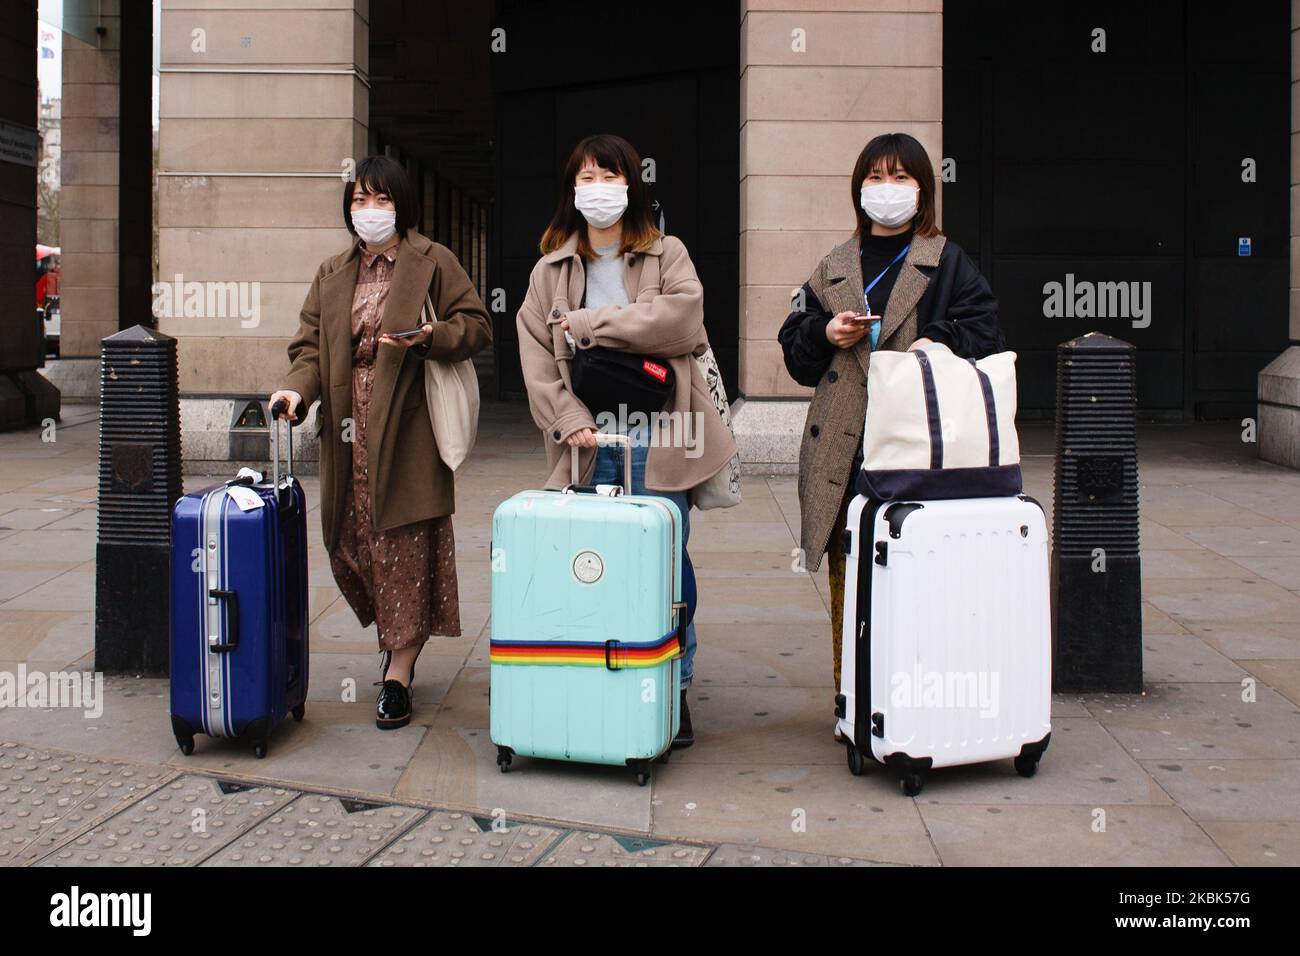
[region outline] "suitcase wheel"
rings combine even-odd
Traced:
[[[502,746],[498,746],[497,751],[497,764],[501,773],[508,773],[512,762],[513,752],[510,748]]]
[[[914,797],[920,794],[924,785],[924,779],[922,773],[915,771],[907,771],[902,774],[900,778],[900,784],[903,794],[909,797]]]
[[[183,755],[188,756],[193,754],[195,748],[194,739],[191,735],[190,737],[177,737],[177,743]]]
[[[865,771],[865,760],[861,750],[852,742],[846,740],[846,751],[847,765],[851,774],[855,776],[861,776]]]
[[[651,761],[643,759],[631,759],[627,761],[627,765],[634,770],[636,782],[640,786],[646,786],[650,780],[651,774]]]
[[[292,716],[295,722],[300,722],[303,720],[305,713],[305,703],[297,705],[291,712]]]
[[[262,759],[266,757],[267,753],[267,746],[266,741],[262,740],[254,741],[253,748],[254,756],[258,759]]]
[[[1014,757],[1014,762],[1015,768],[1021,777],[1032,778],[1037,772],[1039,760],[1039,755],[1026,755]]]

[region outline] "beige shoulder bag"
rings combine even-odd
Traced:
[[[466,460],[475,443],[479,416],[480,400],[477,377],[472,359],[450,362],[429,358],[424,361],[424,386],[430,421],[440,457],[447,466],[454,471]],[[421,324],[435,324],[438,320],[427,291],[421,317]]]

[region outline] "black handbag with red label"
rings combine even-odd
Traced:
[[[662,411],[675,392],[675,378],[673,370],[666,360],[597,346],[576,350],[571,363],[571,380],[574,393],[595,416],[601,412],[620,413],[620,405],[626,416],[638,412],[647,416]]]

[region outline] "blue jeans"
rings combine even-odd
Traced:
[[[687,492],[664,492],[647,490],[644,482],[649,443],[649,433],[647,428],[633,428],[627,433],[632,445],[632,463],[631,490],[633,494],[659,496],[672,500],[681,512],[683,527],[683,595],[689,588],[694,591],[694,575],[693,566],[686,551],[690,530],[690,507]],[[596,464],[590,484],[623,484],[623,449],[616,445],[601,445],[597,447]],[[690,686],[693,675],[693,664],[697,646],[697,640],[693,621],[686,628],[681,671],[681,686],[684,691]]]

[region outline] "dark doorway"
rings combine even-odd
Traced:
[[[575,143],[590,132],[611,132],[625,137],[656,166],[651,195],[661,204],[667,232],[685,242],[705,289],[706,325],[729,392],[735,395],[738,359],[739,106],[739,5],[735,2],[693,3],[665,0],[644,11],[558,0],[546,3],[501,0],[492,27],[504,30],[505,52],[490,58],[497,124],[497,192],[492,285],[504,288],[509,308],[495,317],[499,383],[502,394],[523,394],[514,317],[526,290],[529,273],[539,257],[537,243],[559,197],[559,170]]]
[[[1125,339],[1139,347],[1139,406],[1145,418],[1182,421],[1254,416],[1257,372],[1288,345],[1290,111],[1290,23],[1287,3],[1246,1],[1231,8],[1174,0],[1057,5],[1023,0],[967,0],[944,5],[944,153],[956,163],[956,180],[944,184],[944,230],[979,262],[997,294],[1010,347],[1019,354],[1021,417],[1048,418],[1054,411],[1055,345],[1075,335],[1095,329]],[[1079,283],[1124,283],[1139,296],[1150,282],[1146,319],[1129,302],[1128,315],[1102,317],[1047,316],[1045,285],[1069,280]],[[1243,181],[1244,161],[1253,159],[1255,182]],[[1250,256],[1238,255],[1240,238],[1250,238]],[[1104,30],[1105,52],[1095,52],[1099,29]],[[1109,287],[1112,306],[1126,290]]]

